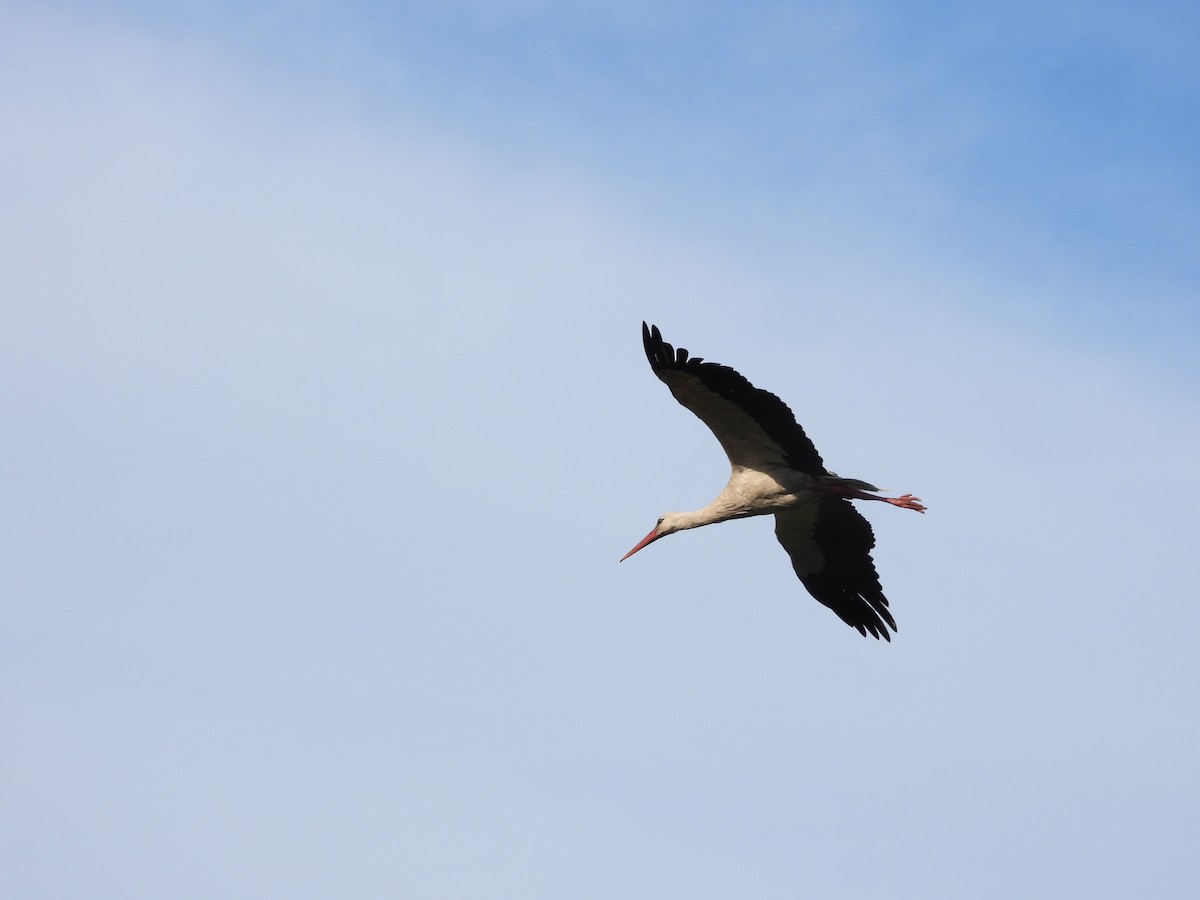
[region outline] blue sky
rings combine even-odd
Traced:
[[[1184,4],[844,4],[834,13],[802,4],[535,3],[9,4],[0,12],[0,78],[6,108],[0,152],[0,385],[8,402],[0,429],[0,632],[3,636],[0,894],[27,897],[950,897],[1195,895],[1199,738],[1194,571],[1197,425],[1197,13]],[[927,517],[871,509],[879,567],[901,630],[891,646],[863,640],[805,594],[763,520],[681,534],[616,564],[661,512],[705,505],[726,479],[720,448],[648,372],[639,341],[643,318],[697,354],[732,365],[791,404],[833,469],[924,498]]]

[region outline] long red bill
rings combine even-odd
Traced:
[[[643,539],[626,554],[619,561],[623,561],[648,545],[661,536],[657,531],[657,525],[656,528],[651,530]]]

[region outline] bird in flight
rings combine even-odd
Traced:
[[[676,532],[733,519],[759,515],[775,515],[775,534],[790,558],[796,574],[811,595],[862,634],[892,640],[888,630],[898,630],[870,555],[875,540],[870,525],[850,503],[851,499],[879,501],[923,513],[926,509],[915,496],[884,497],[874,485],[856,479],[842,478],[826,469],[818,452],[790,410],[777,396],[755,387],[734,369],[691,356],[685,348],[675,349],[662,338],[659,328],[642,323],[645,353],[655,375],[666,384],[677,401],[703,421],[721,444],[733,469],[727,485],[707,507],[693,512],[669,512],[660,517],[652,530],[623,557],[623,561],[655,541]]]

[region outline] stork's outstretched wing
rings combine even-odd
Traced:
[[[754,387],[747,379],[731,368],[697,358],[690,358],[686,349],[675,349],[663,340],[658,328],[643,323],[643,336],[646,355],[654,372],[669,388],[677,400],[695,414],[709,427],[723,447],[732,465],[759,470],[785,466],[815,477],[826,473],[820,456],[786,404],[772,393]]]
[[[775,513],[777,537],[791,559],[795,572],[812,596],[835,612],[842,620],[862,633],[891,641],[888,629],[897,630],[870,554],[874,541],[873,531],[866,519],[857,512],[849,501],[841,498],[826,497],[800,507]]]

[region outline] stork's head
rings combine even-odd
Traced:
[[[661,537],[668,535],[687,527],[681,520],[682,513],[666,513],[658,519],[654,528],[620,560],[623,561]]]

